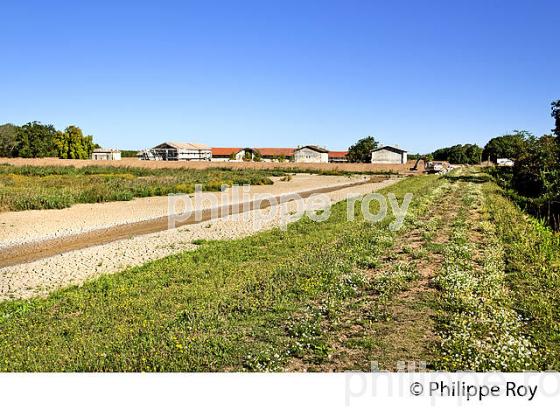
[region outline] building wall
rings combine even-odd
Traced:
[[[371,162],[377,164],[405,164],[407,161],[407,152],[399,153],[388,150],[382,149],[377,151],[372,152]]]
[[[328,163],[328,153],[321,153],[308,148],[305,148],[294,151],[294,161],[302,163]]]
[[[177,150],[177,160],[181,161],[182,160],[190,161],[192,160],[197,161],[211,160],[212,157],[211,150]]]
[[[119,152],[107,153],[101,152],[95,153],[96,152],[92,153],[92,160],[121,160],[121,153]]]
[[[109,160],[109,154],[107,153],[93,153],[92,155],[92,159],[95,160]]]
[[[234,159],[231,159],[229,155],[227,156],[212,156],[211,161],[214,162],[239,162],[244,160],[246,150],[240,150],[240,151],[236,153]],[[251,154],[251,159],[255,158],[253,153],[251,153]]]

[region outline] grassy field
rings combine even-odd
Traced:
[[[25,166],[19,167],[0,163],[0,210],[57,209],[68,207],[77,203],[89,203],[130,200],[136,197],[166,195],[170,193],[194,193],[195,184],[202,184],[204,191],[218,191],[223,184],[229,185],[236,184],[240,185],[247,184],[255,185],[272,184],[270,176],[284,175],[284,171],[264,170],[237,170],[215,168],[204,170],[127,168],[91,166],[79,168],[54,166]]]
[[[83,286],[60,290],[43,299],[0,303],[0,371],[318,371],[369,370],[372,362],[384,369],[397,369],[399,361],[426,362],[428,369],[455,370],[505,371],[559,369],[560,238],[523,213],[500,194],[500,190],[485,174],[470,170],[444,177],[430,176],[408,178],[385,190],[401,198],[409,191],[415,195],[403,229],[393,233],[387,228],[391,218],[371,226],[358,215],[354,221],[346,221],[346,203],[335,204],[328,222],[316,223],[306,219],[290,225],[288,231],[272,230],[239,240],[203,242],[197,250],[180,254],[88,282]]]
[[[159,196],[174,193],[194,193],[195,184],[201,184],[204,191],[219,191],[222,185],[267,185],[272,184],[271,176],[285,176],[289,178],[292,173],[302,172],[300,168],[271,169],[235,168],[226,168],[214,167],[197,169],[185,168],[161,168],[106,166],[32,166],[28,165],[18,166],[0,163],[0,211],[15,211],[35,209],[62,209],[78,203],[94,203],[112,201],[126,201],[139,197]],[[311,169],[307,170],[320,175],[341,176],[349,176],[354,174],[348,171],[333,169]],[[392,172],[364,172],[364,173],[386,175]]]

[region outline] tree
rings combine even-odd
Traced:
[[[121,150],[121,157],[124,158],[133,158],[137,156],[139,151],[135,150]],[[97,148],[101,148],[97,145],[99,144],[94,144],[94,149]]]
[[[64,159],[89,159],[94,149],[93,136],[84,136],[81,129],[79,127],[71,125],[66,128],[63,132],[57,132],[54,138],[54,141],[56,146],[58,157]]]
[[[461,145],[460,144],[453,146],[439,149],[433,152],[432,155],[433,159],[437,161],[447,161],[454,164],[478,164],[481,162],[482,148],[475,144],[469,144]]]
[[[378,148],[379,144],[372,135],[361,139],[349,148],[347,157],[350,162],[371,162],[371,152],[377,148]]]
[[[553,131],[556,136],[556,137],[560,142],[560,100],[557,100],[551,104],[552,106],[552,111],[551,115],[555,120],[555,128]]]
[[[30,122],[20,127],[17,132],[16,141],[15,156],[27,158],[46,157],[50,157],[57,156],[57,149],[54,140],[57,132],[53,125],[45,125],[38,122]]]
[[[555,230],[560,230],[560,100],[552,103],[551,115],[555,120],[554,135],[547,135],[537,138],[529,133],[524,131],[491,140],[487,146],[489,152],[494,149],[495,155],[500,154],[504,156],[508,155],[515,160],[513,168],[497,168],[493,171],[499,177],[498,181],[512,193],[512,198],[526,210],[530,213],[547,221]],[[513,148],[513,154],[509,150]]]
[[[526,149],[515,162],[513,169],[512,187],[522,195],[528,197],[537,197],[545,195],[550,192],[550,187],[556,185],[555,179],[557,175],[555,171],[558,167],[557,159],[558,153],[558,148],[552,135],[545,135],[539,139],[531,135],[526,141]],[[559,191],[555,191],[556,196]]]
[[[496,162],[498,158],[508,158],[516,161],[527,148],[527,139],[531,137],[532,135],[526,131],[514,131],[514,133],[496,137],[491,139],[486,145],[482,154],[483,161],[489,159],[494,162]]]
[[[477,145],[475,144],[465,144],[463,147],[465,157],[467,162],[465,163],[470,164],[480,164],[481,162],[482,155],[483,149]]]
[[[10,157],[14,155],[17,143],[17,139],[18,127],[12,124],[5,124],[0,126],[0,157]]]
[[[552,111],[551,115],[555,120],[555,128],[553,131],[556,136],[556,142],[558,149],[558,162],[560,163],[560,100],[558,100],[552,103]],[[559,166],[559,175],[560,173],[560,165]]]

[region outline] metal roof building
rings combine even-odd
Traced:
[[[169,141],[158,145],[144,152],[141,159],[150,160],[179,161],[210,161],[212,156],[212,152],[210,147],[204,144]]]

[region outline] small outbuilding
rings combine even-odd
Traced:
[[[116,149],[99,148],[95,148],[97,149],[94,149],[91,157],[92,160],[121,160],[121,151]]]
[[[407,151],[397,147],[389,146],[385,146],[372,151],[371,156],[371,163],[376,164],[406,164],[408,160],[407,155]]]
[[[508,158],[497,158],[497,166],[502,167],[513,167],[514,165],[514,161]]]
[[[294,150],[294,161],[302,163],[329,163],[329,151],[325,148],[313,145],[307,145],[305,146],[299,147]]]

